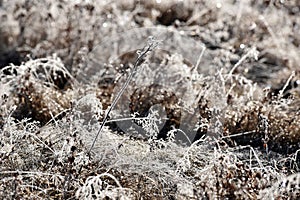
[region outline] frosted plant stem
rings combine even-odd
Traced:
[[[245,60],[249,57],[253,57],[256,60],[258,60],[258,56],[259,52],[257,51],[256,47],[254,47],[248,51],[245,55],[240,58],[240,59],[233,67],[230,71],[225,80],[225,82],[230,78],[231,78],[233,73],[236,69],[236,68],[242,64],[244,60]]]
[[[127,87],[133,76],[137,70],[137,68],[147,53],[151,51],[157,46],[157,42],[155,41],[151,41],[151,44],[149,41],[149,44],[143,48],[143,49],[139,54],[138,52],[138,57],[135,62],[134,65],[134,66],[129,75],[126,81],[118,93],[116,97],[113,101],[109,109],[106,113],[102,123],[101,124],[100,128],[99,128],[91,146],[87,153],[89,156],[91,151],[94,146],[96,141],[100,134],[103,128],[109,117],[109,115],[112,110],[115,106],[118,101],[124,92]]]
[[[292,73],[286,82],[284,86],[279,92],[278,99],[280,100],[283,96],[283,94],[288,86],[289,86],[289,84],[294,77],[295,75],[295,71],[292,71]]]

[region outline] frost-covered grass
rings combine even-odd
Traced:
[[[182,3],[175,1],[140,1],[136,6],[133,2],[79,1],[0,1],[0,64],[5,63],[0,72],[0,199],[298,199],[300,195],[300,128],[299,105],[300,99],[299,86],[299,39],[296,33],[300,28],[299,15],[300,4],[296,1],[274,1],[248,2],[186,1]],[[147,43],[138,38],[149,29],[141,29],[134,35],[128,30],[138,30],[143,27],[152,27],[164,30],[167,25],[169,33],[175,32],[176,45],[161,43],[160,49],[155,49],[139,62],[129,84],[122,88],[137,58],[136,50]],[[196,132],[197,140],[184,146],[178,142],[177,135],[182,135],[185,140]],[[8,52],[19,54],[20,61],[1,58]],[[186,37],[204,46],[203,51],[197,52]],[[116,55],[120,59],[110,63],[107,59]],[[119,47],[112,46],[114,40],[119,37]],[[194,55],[200,55],[197,64],[193,62]],[[132,51],[122,52],[128,45]],[[122,122],[135,128],[123,127]],[[172,52],[173,48],[181,50],[177,53]],[[108,122],[100,129],[104,119]],[[130,109],[124,102],[130,102]],[[111,105],[115,98],[116,106]],[[118,93],[123,95],[118,99]]]

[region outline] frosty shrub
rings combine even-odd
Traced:
[[[123,200],[128,199],[128,200],[133,198],[132,194],[129,193],[133,192],[129,189],[123,188],[119,182],[115,177],[110,174],[106,173],[104,173],[94,177],[89,177],[86,181],[86,182],[76,193],[76,197],[80,199],[101,199],[105,198],[116,199],[121,199]],[[106,176],[113,180],[117,185],[119,187],[115,187],[109,184],[106,180],[102,180],[102,176],[103,177]]]
[[[60,59],[55,56],[53,57],[31,60],[19,66],[11,65],[1,69],[1,79],[4,85],[5,86],[1,92],[6,93],[9,103],[14,102],[15,105],[18,105],[16,109],[12,114],[14,118],[21,119],[25,117],[40,121],[43,124],[47,122],[61,112],[68,108],[69,108],[72,94],[71,88],[61,91],[56,88],[63,89],[67,83],[67,80],[72,81],[72,76],[64,66]]]
[[[300,9],[298,1],[175,1],[106,1],[90,0],[64,1],[50,0],[38,1],[0,0],[0,199],[299,199],[299,179],[300,159],[299,144],[300,122],[299,111],[300,93],[299,52]],[[161,45],[144,52],[148,36],[154,36]]]

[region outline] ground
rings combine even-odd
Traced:
[[[44,1],[0,0],[0,96],[0,199],[213,199],[298,199],[300,195],[300,65],[300,1],[238,1],[232,0],[216,1],[177,0],[155,1],[83,1]],[[103,129],[99,130],[106,114],[109,114]]]

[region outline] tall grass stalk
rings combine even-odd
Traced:
[[[134,65],[134,66],[129,75],[126,81],[118,93],[116,97],[113,101],[111,105],[105,114],[105,116],[101,124],[100,128],[99,128],[90,148],[87,153],[89,155],[94,146],[96,141],[100,134],[103,128],[109,117],[109,115],[124,92],[134,75],[137,70],[137,67],[141,64],[142,60],[146,55],[147,53],[151,51],[158,45],[158,41],[156,41],[153,37],[149,37],[148,41],[148,45],[145,46],[142,50],[143,51],[138,52],[138,57],[135,62]]]

